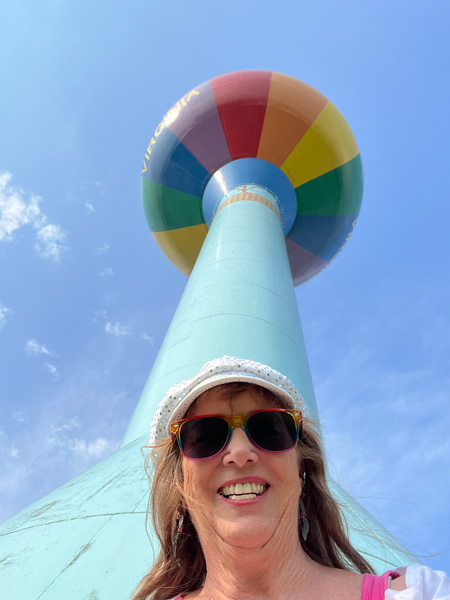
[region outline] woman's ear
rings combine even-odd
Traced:
[[[305,464],[304,460],[301,460],[300,464],[299,475],[300,473],[300,477],[303,481],[305,478]]]

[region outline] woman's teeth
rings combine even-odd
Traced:
[[[231,499],[250,499],[254,498],[259,495],[263,494],[266,490],[268,486],[267,484],[260,484],[252,482],[244,482],[222,487],[219,491],[219,493]]]

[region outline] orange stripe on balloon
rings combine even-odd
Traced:
[[[325,106],[328,98],[310,86],[290,76],[274,72],[272,76],[264,122],[258,150],[257,158],[269,161],[280,167],[286,160]]]

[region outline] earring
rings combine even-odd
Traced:
[[[309,531],[309,523],[303,499],[303,497],[305,494],[306,472],[303,473],[303,478],[302,495],[299,499],[300,524],[300,528],[303,540],[306,541]]]
[[[177,512],[177,516],[175,528],[172,538],[173,551],[175,558],[178,552],[184,544],[184,536],[182,535],[185,512],[181,501],[178,507]]]
[[[306,541],[309,531],[309,522],[307,517],[306,512],[305,506],[302,498],[299,499],[300,519],[300,528],[303,540]]]

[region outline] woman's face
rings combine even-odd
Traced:
[[[187,506],[205,552],[210,544],[224,543],[229,546],[245,548],[258,548],[270,542],[287,541],[287,536],[298,542],[298,502],[301,492],[301,484],[296,449],[281,453],[272,453],[259,449],[250,442],[242,428],[236,426],[228,445],[221,453],[207,460],[194,461],[183,458],[184,484]],[[225,415],[240,414],[266,408],[279,408],[275,403],[270,404],[261,388],[256,387],[230,397],[216,388],[202,394],[197,400],[189,412],[189,417],[207,414],[221,414]],[[259,495],[255,498],[242,499],[235,497],[246,490],[230,486],[249,484]]]

